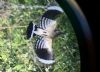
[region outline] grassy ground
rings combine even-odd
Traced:
[[[32,57],[34,57],[33,49],[35,39],[34,37],[32,42],[29,42],[26,38],[26,33],[25,35],[27,24],[28,26],[29,21],[33,21],[38,24],[40,16],[43,14],[44,10],[40,8],[36,9],[32,9],[28,8],[23,9],[15,7],[9,7],[7,8],[1,8],[0,11],[0,72],[44,72],[39,66],[39,65],[32,60]],[[58,28],[64,32],[66,32],[65,34],[55,39],[54,38],[53,45],[54,52],[55,54],[56,62],[53,67],[53,70],[51,71],[47,69],[44,70],[47,72],[80,72],[80,55],[78,46],[76,37],[73,29],[71,25],[70,21],[66,15],[64,14],[62,14],[58,20]],[[35,6],[36,5],[45,5],[38,2],[34,2],[38,0],[34,0],[33,4],[32,3],[33,0],[24,0],[23,4],[26,6],[31,4],[31,5]],[[18,4],[22,3],[21,0],[9,0],[10,2],[10,3],[18,5]]]

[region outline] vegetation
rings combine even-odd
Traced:
[[[34,61],[33,62],[34,56],[34,50],[33,52],[35,38],[34,37],[32,42],[31,42],[26,39],[26,28],[28,25],[30,21],[32,21],[38,24],[41,16],[44,12],[45,11],[43,7],[44,7],[48,4],[54,1],[55,0],[4,0],[0,0],[0,72],[43,72],[39,65]],[[77,40],[73,29],[71,25],[70,21],[67,16],[68,15],[63,14],[57,19],[58,21],[58,27],[61,31],[65,32],[65,34],[60,36],[55,39],[54,38],[53,45],[54,52],[55,54],[56,62],[53,67],[53,70],[51,71],[49,69],[45,68],[45,72],[76,72],[80,72],[80,55]],[[37,8],[36,7],[36,6],[41,6]],[[7,3],[4,3],[5,2]]]

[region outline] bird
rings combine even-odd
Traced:
[[[60,16],[59,15],[63,13],[63,10],[58,6],[52,5],[54,6],[48,6],[46,9],[48,10],[41,16],[40,23],[38,25],[33,23],[32,21],[30,22],[28,27],[27,28],[27,39],[31,39],[30,40],[35,36],[37,36],[37,38],[34,48],[36,55],[36,57],[37,61],[38,61],[43,64],[47,65],[51,65],[55,63],[54,54],[52,46],[52,43],[53,39],[62,34],[64,33],[62,32],[61,31],[57,29],[57,23],[56,19]]]

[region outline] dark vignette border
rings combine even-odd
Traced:
[[[89,25],[83,13],[78,5],[75,1],[76,0],[56,0],[58,3],[62,8],[69,18],[75,31],[77,37],[80,50],[81,65],[81,72],[96,72],[95,69],[95,54],[94,50],[95,46],[94,47],[93,39],[90,28],[89,29]]]

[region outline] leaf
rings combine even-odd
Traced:
[[[22,64],[19,64],[15,66],[14,68],[15,70],[19,70],[24,66]]]
[[[3,54],[1,55],[3,60],[5,61],[3,62],[6,62],[8,57],[7,56],[6,54]]]

